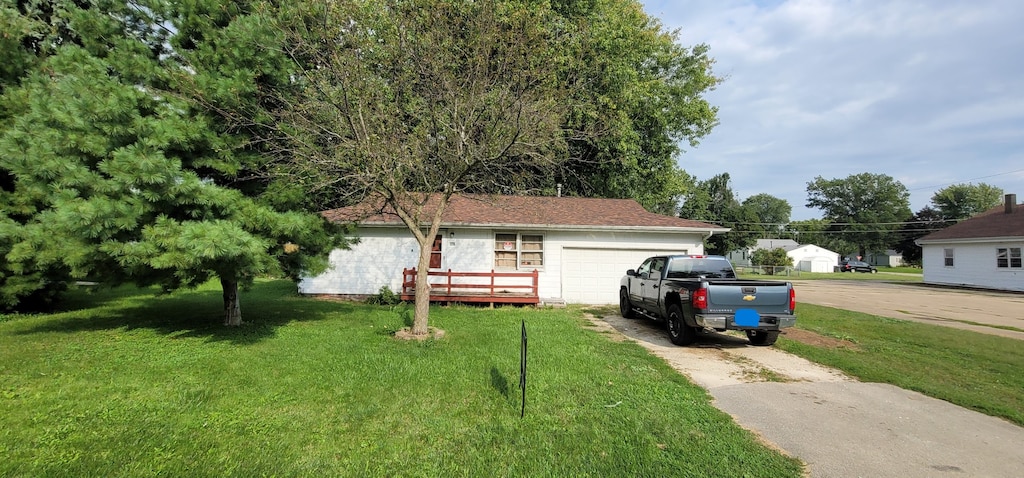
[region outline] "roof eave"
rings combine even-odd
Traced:
[[[490,229],[552,230],[593,231],[616,231],[674,233],[688,232],[695,233],[722,233],[729,232],[731,228],[675,226],[619,226],[532,224],[498,223],[442,223],[441,228]],[[360,222],[355,225],[361,227],[404,227],[403,223],[389,222]]]
[[[917,239],[915,243],[919,245],[939,244],[960,243],[984,243],[1007,242],[1013,242],[1023,240],[1024,236],[995,236],[993,237],[952,238],[924,239]]]

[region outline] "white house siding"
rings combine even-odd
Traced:
[[[417,241],[407,232],[402,235],[395,234],[395,230],[377,229],[366,229],[360,233],[360,241],[347,250],[333,250],[330,255],[330,267],[326,272],[314,277],[307,277],[298,282],[299,293],[309,294],[365,295],[376,294],[383,285],[396,292],[401,290],[403,268],[412,267],[417,263],[419,251]]]
[[[1004,290],[1024,291],[1024,269],[1014,268],[998,268],[996,264],[996,248],[1024,247],[1024,241],[1016,242],[925,244],[922,249],[923,281],[928,284],[949,285],[959,285]],[[954,265],[950,267],[945,266],[944,249],[954,249]]]
[[[347,250],[333,250],[330,255],[330,268],[322,274],[302,279],[298,287],[301,294],[369,295],[378,293],[384,285],[396,293],[402,291],[403,269],[416,267],[419,256],[419,245],[406,228],[364,228],[359,231],[359,242]],[[451,269],[458,272],[489,271],[493,268],[493,234],[486,231],[473,230],[445,229],[439,232],[443,237],[441,270]]]
[[[443,231],[442,268],[460,272],[484,272],[494,269],[494,234],[499,233],[539,234],[544,237],[544,266],[539,268],[538,287],[541,298],[561,298],[567,302],[603,304],[617,302],[619,281],[626,269],[638,267],[643,259],[652,255],[685,252],[696,254],[703,253],[702,233],[682,233],[604,232],[533,230],[510,227],[498,229],[447,229]],[[299,284],[299,293],[310,294],[368,295],[377,293],[383,285],[396,292],[401,289],[402,269],[414,267],[418,258],[418,246],[407,230],[399,228],[362,228],[359,235],[361,241],[349,250],[335,250],[330,255],[331,268],[320,276],[305,278]]]

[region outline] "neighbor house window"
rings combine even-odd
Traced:
[[[544,263],[544,249],[543,236],[534,234],[495,233],[495,269],[533,269],[542,267]]]
[[[1022,248],[997,248],[997,268],[1022,268]]]
[[[944,250],[944,265],[947,267],[954,267],[954,249],[949,248]]]

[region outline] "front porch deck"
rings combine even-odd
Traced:
[[[431,302],[440,302],[504,304],[539,304],[538,285],[538,272],[494,272],[454,272],[449,268],[447,271],[429,271],[430,295]],[[403,270],[403,283],[401,299],[407,301],[415,301],[416,275],[416,268]]]

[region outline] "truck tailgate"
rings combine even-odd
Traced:
[[[790,294],[789,293],[790,287],[787,283],[754,281],[710,281],[708,285],[708,308],[723,312],[727,309],[752,309],[762,314],[784,314],[789,313]]]

